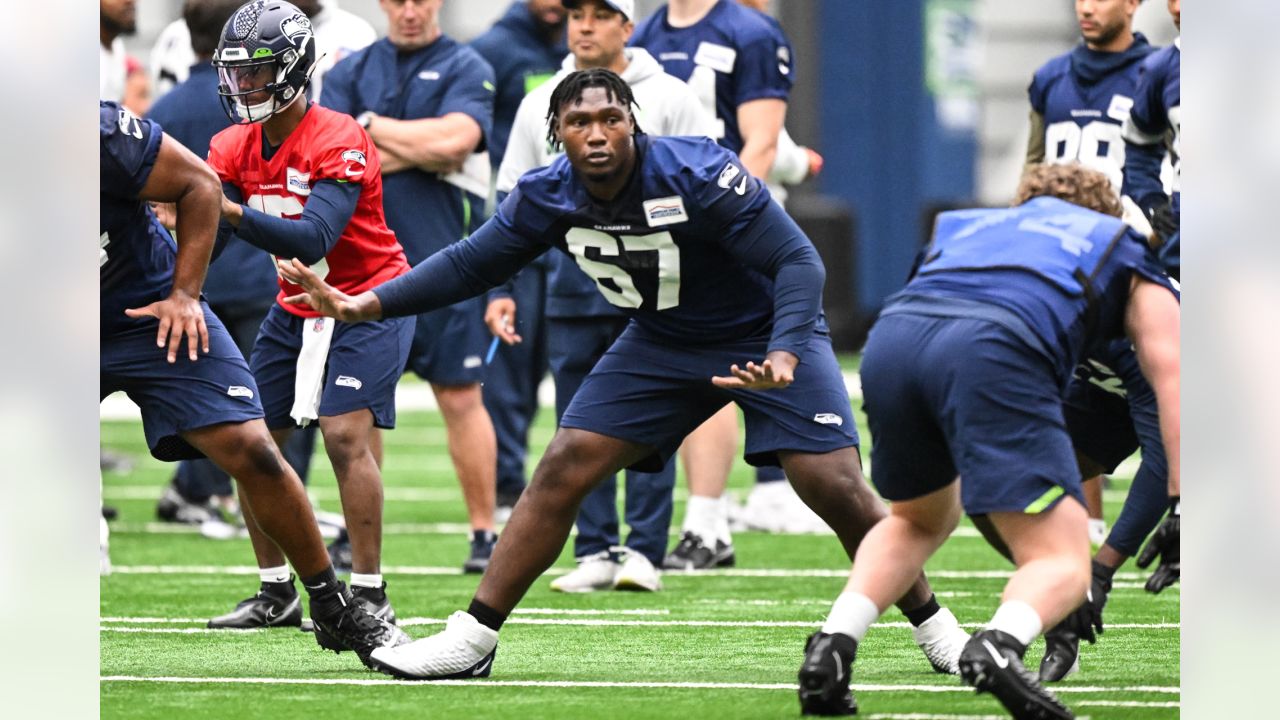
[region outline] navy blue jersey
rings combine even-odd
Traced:
[[[608,300],[657,339],[700,346],[756,338],[769,340],[768,349],[788,350],[799,357],[817,328],[825,330],[820,304],[823,269],[814,247],[769,195],[767,188],[745,171],[737,157],[706,138],[637,136],[637,163],[631,178],[616,198],[608,203],[591,198],[564,155],[547,167],[525,174],[495,214],[476,234],[415,268],[409,275],[376,289],[385,314],[407,314],[476,294],[498,285],[552,246],[570,255]]]
[[[151,121],[137,118],[115,102],[100,101],[100,338],[153,322],[153,318],[131,319],[124,314],[125,309],[142,307],[167,297],[171,289],[176,255],[176,244],[147,204],[138,198],[153,169],[163,136],[162,127]]]
[[[526,94],[555,75],[568,51],[561,30],[553,39],[533,17],[525,2],[517,1],[512,3],[505,14],[490,29],[473,40],[470,45],[492,66],[495,74],[496,94],[494,109],[493,129],[489,144],[490,161],[493,169],[497,170],[501,164],[519,105]]]
[[[207,157],[212,137],[230,125],[217,94],[218,80],[217,72],[209,62],[192,65],[188,79],[178,84],[149,108],[148,117],[161,125],[168,134],[200,157]],[[270,256],[233,234],[210,266],[203,288],[203,293],[210,303],[216,306],[241,304],[267,307],[274,301],[278,288],[275,268]]]
[[[1064,388],[1074,366],[1102,342],[1124,336],[1124,317],[1133,273],[1174,291],[1141,235],[1118,219],[1050,197],[1039,197],[1013,208],[956,211],[940,214],[933,241],[909,286],[888,301],[887,306],[932,308],[931,312],[947,314],[946,303],[952,304],[958,314],[973,316],[981,312],[968,303],[997,307],[1016,318],[1010,328],[1053,363]]]
[[[744,144],[737,122],[737,108],[748,101],[770,98],[787,99],[793,82],[791,47],[776,21],[733,0],[720,0],[706,16],[692,26],[677,29],[668,23],[668,8],[664,6],[637,26],[629,44],[645,49],[661,63],[665,72],[689,83],[704,104],[716,117],[716,138],[724,147],[740,153]]]
[[[1126,149],[1120,132],[1133,104],[1141,63],[1154,49],[1141,34],[1135,34],[1135,41],[1126,51],[1115,53],[1093,51],[1081,44],[1069,52],[1051,59],[1035,73],[1028,91],[1031,107],[1044,118],[1045,163],[1068,163],[1077,162],[1106,174],[1118,191],[1122,184]]]
[[[486,139],[492,132],[494,91],[492,69],[475,51],[443,35],[428,46],[411,52],[401,52],[385,38],[345,58],[326,74],[321,103],[327,107],[354,116],[366,111],[401,120],[436,118],[459,111],[477,121]],[[483,201],[446,181],[437,173],[411,169],[383,175],[383,201],[388,226],[395,232],[411,265],[467,235],[472,216],[483,212]],[[477,150],[484,149],[484,139]]]
[[[1133,146],[1161,151],[1149,153],[1151,160],[1129,168],[1125,174],[1124,192],[1145,209],[1154,206],[1165,196],[1159,173],[1159,160],[1163,151],[1167,134],[1171,136],[1170,158],[1174,172],[1172,183],[1174,212],[1178,215],[1180,208],[1180,41],[1152,54],[1142,63],[1142,72],[1128,123],[1125,128],[1125,139]]]

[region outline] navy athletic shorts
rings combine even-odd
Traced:
[[[730,366],[765,360],[768,337],[708,346],[680,345],[652,336],[632,322],[587,376],[561,417],[561,427],[581,429],[655,448],[655,454],[631,467],[642,472],[659,472],[677,450],[685,437],[726,404],[735,401],[744,411],[746,435],[745,460],[752,465],[778,465],[778,451],[823,453],[858,445],[858,437],[847,391],[827,333],[815,332],[796,369],[794,383],[780,390],[725,390],[712,385],[712,376],[730,376]]]
[[[484,322],[485,298],[481,295],[453,305],[416,316],[416,326],[406,371],[410,371],[431,383],[449,386],[471,385],[484,381],[484,357],[492,337]]]
[[[180,437],[180,433],[222,423],[239,423],[264,417],[254,378],[233,340],[217,316],[202,302],[209,339],[209,353],[200,353],[196,362],[188,360],[185,337],[173,364],[167,362],[167,350],[156,346],[157,321],[128,331],[103,338],[100,345],[100,397],[104,398],[113,392],[123,391],[141,408],[145,436],[152,455],[163,462],[205,457]]]
[[[1052,365],[1003,326],[984,320],[897,313],[881,317],[871,331],[861,366],[863,392],[872,438],[871,480],[881,495],[892,502],[913,499],[947,486],[960,475],[963,509],[972,516],[994,512],[1041,512],[1068,494],[1083,503],[1079,472],[1063,414],[1061,392]]]
[[[352,323],[336,322],[332,337],[318,415],[322,417],[332,417],[367,408],[373,413],[375,427],[393,428],[395,424],[395,389],[411,345],[415,321],[411,317]],[[272,430],[296,426],[290,414],[294,401],[296,369],[304,325],[317,320],[295,316],[276,305],[271,308],[256,339],[250,361],[250,366],[261,390],[267,425]]]

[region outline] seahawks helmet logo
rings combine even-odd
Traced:
[[[281,22],[280,27],[281,32],[295,48],[305,49],[305,44],[313,35],[313,30],[311,22],[305,14],[296,13]]]

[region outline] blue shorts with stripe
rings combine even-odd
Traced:
[[[395,389],[409,352],[414,330],[414,318],[392,318],[358,323],[336,322],[330,345],[318,413],[319,417],[333,417],[367,408],[372,412],[375,426],[389,429],[395,426]],[[296,426],[290,414],[294,401],[298,357],[302,347],[304,326],[317,320],[298,317],[275,305],[269,311],[256,339],[249,364],[260,389],[268,427],[273,430]]]
[[[166,349],[156,346],[158,321],[102,338],[100,346],[100,398],[122,390],[141,408],[145,436],[152,455],[162,461],[203,458],[202,454],[180,437],[181,433],[217,424],[243,422],[260,418],[264,415],[254,378],[235,343],[217,316],[202,302],[209,339],[209,353],[201,352],[194,363],[188,359],[185,337],[173,364],[168,362]]]
[[[880,494],[890,501],[906,501],[934,492],[961,478],[961,498],[966,513],[976,515],[997,512],[1040,512],[1068,495],[1083,503],[1079,472],[1064,418],[1060,386],[1051,363],[1026,345],[1012,330],[989,320],[898,313],[882,315],[870,333],[860,371],[872,443],[871,480]]]
[[[858,435],[843,377],[826,332],[815,332],[796,369],[794,382],[786,388],[774,390],[725,390],[712,385],[712,376],[728,376],[730,365],[764,360],[767,351],[768,337],[706,346],[676,344],[653,336],[632,322],[589,373],[561,417],[561,427],[582,429],[652,447],[656,452],[631,468],[643,472],[659,472],[686,436],[726,404],[735,401],[744,412],[746,434],[745,459],[752,465],[778,465],[778,452],[823,453],[858,445]]]

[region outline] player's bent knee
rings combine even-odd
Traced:
[[[285,473],[285,464],[274,441],[267,433],[247,438],[243,443],[238,454],[237,470],[228,470],[229,474],[244,482],[284,479]]]

